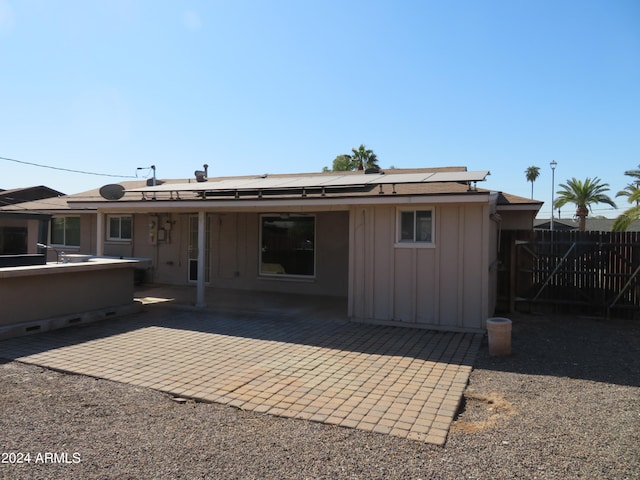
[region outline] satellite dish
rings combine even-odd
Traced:
[[[124,194],[124,187],[118,184],[109,184],[102,186],[99,190],[99,192],[102,197],[107,200],[118,200],[122,198]]]

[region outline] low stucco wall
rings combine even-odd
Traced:
[[[4,268],[0,269],[0,327],[15,324],[99,310],[105,308],[132,304],[134,291],[133,272],[137,262],[129,260],[95,259],[90,262]]]

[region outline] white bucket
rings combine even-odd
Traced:
[[[488,332],[489,354],[491,356],[506,356],[511,355],[511,338],[512,322],[510,319],[498,317],[488,318],[486,323]]]

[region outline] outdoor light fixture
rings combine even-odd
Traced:
[[[552,170],[552,200],[551,211],[550,230],[553,231],[554,229],[554,201],[555,179],[555,169],[558,163],[554,160],[553,159],[551,163],[550,161],[550,166]]]

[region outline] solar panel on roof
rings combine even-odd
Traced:
[[[413,184],[439,182],[472,182],[483,181],[489,173],[488,171],[457,172],[439,172],[384,174],[355,174],[306,176],[264,177],[227,179],[197,183],[165,184],[153,187],[147,187],[128,189],[127,192],[141,192],[145,193],[160,192],[204,192],[227,191],[260,191],[275,190],[284,191],[290,189],[320,189],[324,187],[341,187],[348,188],[371,185],[395,184]]]

